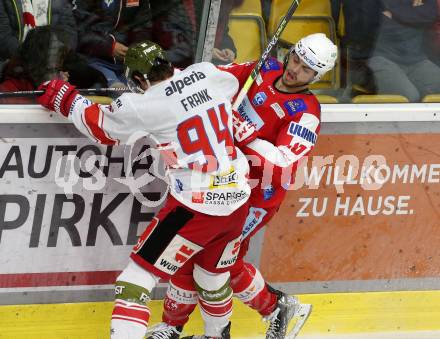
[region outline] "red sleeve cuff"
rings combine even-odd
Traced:
[[[110,33],[110,38],[111,36],[112,40],[111,55],[115,54],[114,53],[114,51],[116,43],[115,37],[111,34]]]

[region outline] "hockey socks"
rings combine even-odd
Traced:
[[[111,339],[143,339],[146,333],[148,324],[150,317],[150,310],[147,305],[150,299],[150,292],[157,283],[160,278],[142,268],[133,261],[131,261],[118,277],[115,286],[115,302],[111,322]]]
[[[194,286],[193,277],[192,275],[181,275],[177,276],[174,276],[170,279],[169,284],[164,302],[164,308],[162,317],[162,321],[173,326],[184,326],[189,319],[189,315],[194,311],[198,301],[198,296]]]
[[[269,291],[261,274],[252,264],[243,262],[243,265],[237,265],[238,270],[234,265],[234,269],[231,273],[231,286],[234,292],[234,296],[240,299],[245,304],[259,312],[262,316],[266,316],[273,312],[277,304],[277,295]]]

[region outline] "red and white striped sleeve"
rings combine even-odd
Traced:
[[[124,94],[109,105],[103,105],[94,103],[78,94],[73,103],[69,118],[82,133],[94,141],[106,145],[115,145],[127,143],[133,135],[141,130],[144,126],[134,106],[132,105],[130,100],[126,98]]]

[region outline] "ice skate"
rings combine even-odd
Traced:
[[[147,331],[147,334],[146,339],[179,339],[183,328],[182,326],[172,326],[162,322],[154,326]]]
[[[277,307],[271,314],[264,318],[264,320],[269,322],[269,326],[266,335],[266,339],[295,339],[311,312],[312,305],[308,304],[300,304],[298,298],[270,288],[271,291],[277,294]],[[296,317],[296,321],[295,325],[289,333],[288,331],[288,327],[290,323]]]
[[[222,332],[221,337],[214,337],[202,335],[195,335],[183,337],[182,339],[229,339],[231,338],[230,335],[231,322],[228,322],[230,323],[226,326]]]

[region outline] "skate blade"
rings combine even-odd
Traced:
[[[286,334],[285,339],[295,339],[303,327],[305,323],[310,315],[312,311],[312,305],[310,304],[300,304],[299,307],[298,311],[296,311],[294,317],[291,319],[296,318],[296,321],[294,327]]]
[[[145,335],[144,338],[148,338],[147,337],[152,335],[155,330],[160,327],[161,323],[157,323],[159,324],[156,324],[150,327],[148,327]]]

